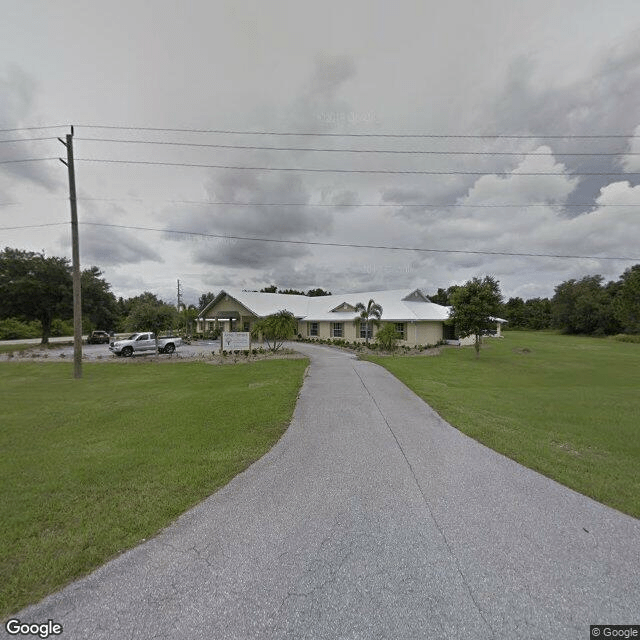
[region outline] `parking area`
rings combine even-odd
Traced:
[[[43,348],[36,344],[30,350],[10,352],[0,354],[0,360],[14,359],[27,360],[48,360],[73,359],[73,344],[58,344],[53,343],[47,348]],[[171,355],[160,354],[159,357],[163,359],[176,359],[193,358],[211,355],[219,352],[221,341],[196,341],[189,345],[183,344]],[[91,345],[84,343],[82,347],[83,360],[98,361],[121,359],[110,352],[109,346],[105,344]],[[148,358],[150,354],[133,355],[134,359]],[[15,341],[16,345],[21,341]]]

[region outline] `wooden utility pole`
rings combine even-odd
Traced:
[[[74,378],[82,378],[82,319],[81,284],[77,208],[73,149],[73,137],[74,131],[72,125],[70,134],[66,135],[66,144],[62,139],[58,138],[67,148],[67,161],[60,159],[68,168],[71,215],[72,249],[73,289],[73,314],[74,336]]]

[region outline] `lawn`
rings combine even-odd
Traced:
[[[385,367],[426,401],[445,419],[464,433],[511,458],[603,503],[640,518],[640,345],[604,339],[568,336],[542,332],[506,332],[504,339],[487,339],[478,359],[473,348],[445,348],[439,357],[375,357],[366,358]]]
[[[220,367],[204,363],[148,362],[84,364],[82,380],[74,380],[69,363],[1,363],[2,425],[0,432],[0,482],[4,492],[0,507],[0,617],[5,617],[102,564],[107,559],[149,537],[227,482],[270,449],[288,426],[308,360],[274,360]]]

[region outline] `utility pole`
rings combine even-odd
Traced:
[[[60,158],[61,162],[66,165],[68,169],[71,216],[72,248],[73,290],[73,314],[74,336],[74,378],[78,379],[82,377],[82,319],[81,288],[78,225],[73,146],[74,129],[71,125],[71,133],[66,136],[66,142],[59,138],[57,139],[67,148],[67,162]]]
[[[183,305],[182,300],[182,293],[181,288],[180,281],[178,278],[177,283],[177,307],[179,311],[181,307]]]

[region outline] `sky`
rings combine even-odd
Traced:
[[[271,284],[303,290],[320,287],[335,293],[418,287],[428,293],[489,274],[499,280],[504,298],[550,296],[564,280],[596,274],[614,280],[640,259],[640,8],[638,0],[503,0],[302,2],[298,1],[112,0],[107,3],[75,0],[4,0],[0,34],[0,246],[71,257],[69,186],[62,139],[73,130],[81,267],[99,266],[116,296],[130,297],[148,290],[175,304],[179,279],[184,303],[195,304],[203,293],[231,287],[255,290]]]

